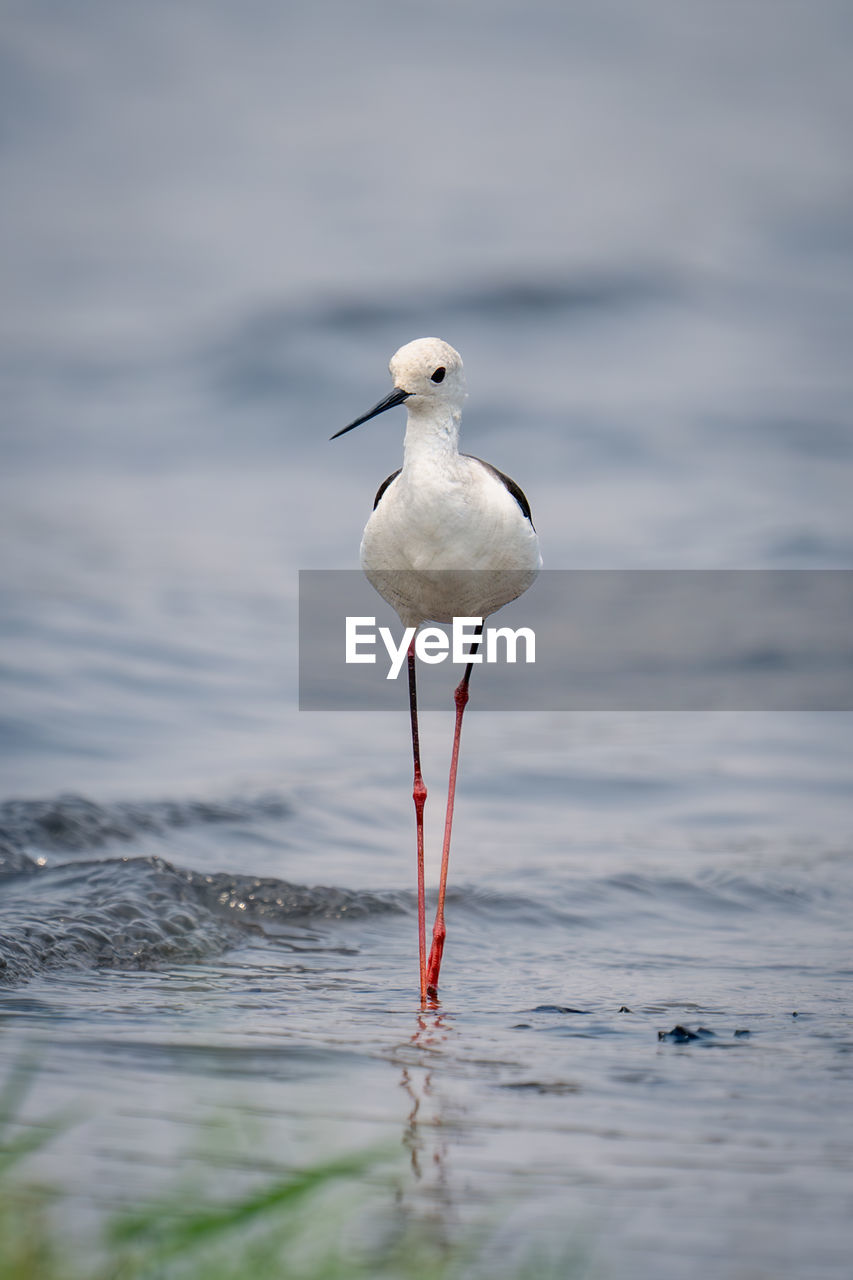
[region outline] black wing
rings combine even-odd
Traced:
[[[373,505],[373,510],[375,510],[387,489],[394,480],[400,475],[401,469],[398,469],[383,481],[378,490]]]
[[[472,455],[462,455],[468,457],[478,462],[483,466],[496,478],[502,482],[505,487],[518,504],[524,516],[531,522],[531,526],[535,528],[532,521],[530,505],[523,491],[517,483],[508,476],[489,463]],[[395,477],[390,477],[379,491],[377,502],[387,484]]]

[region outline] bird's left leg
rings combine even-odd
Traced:
[[[413,797],[416,814],[417,869],[418,923],[420,991],[422,1003],[426,998],[426,974],[424,852],[423,814],[427,791],[421,772],[417,707],[415,660],[415,644],[413,638],[408,651],[408,668],[411,728],[414,766]]]
[[[437,998],[439,974],[446,934],[444,911],[457,773],[463,713],[469,697],[469,684],[474,663],[469,661],[462,679],[454,692],[456,715],[453,745],[451,758],[438,901],[433,933],[433,938],[427,970],[427,994],[430,999]],[[479,637],[471,650],[472,654],[477,652],[479,645]],[[483,631],[480,626],[478,636]]]

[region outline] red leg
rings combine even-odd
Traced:
[[[463,714],[469,695],[468,688],[473,665],[469,662],[463,677],[455,691],[456,719],[450,769],[438,902],[428,966],[426,991],[430,999],[435,999],[437,995],[439,974],[446,934],[444,910],[458,763]],[[471,651],[476,652],[477,644]]]
[[[408,667],[411,725],[414,767],[413,797],[416,815],[417,841],[417,877],[419,956],[420,992],[422,1002],[426,1001],[426,947],[423,814],[427,791],[421,774],[416,691],[415,652],[413,639],[408,651]]]

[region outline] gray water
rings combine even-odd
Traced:
[[[436,332],[463,352],[469,384],[463,446],[514,476],[528,492],[549,568],[851,568],[853,300],[849,53],[853,16],[846,4],[494,3],[290,7],[263,3],[61,7],[45,1],[2,8],[2,527],[4,551],[0,843],[0,1072],[30,1054],[40,1067],[26,1109],[33,1120],[70,1105],[81,1118],[43,1158],[85,1222],[193,1166],[198,1126],[238,1105],[248,1146],[222,1178],[386,1143],[401,1149],[394,1204],[448,1237],[500,1206],[507,1257],[530,1240],[581,1243],[603,1276],[846,1277],[851,1239],[851,718],[849,713],[477,713],[476,676],[464,735],[440,1008],[419,1010],[407,714],[297,711],[297,569],[351,568],[376,485],[399,465],[403,414],[388,414],[331,446],[327,437],[386,392],[386,360],[404,340]],[[429,883],[434,887],[451,725],[449,709],[423,717]]]

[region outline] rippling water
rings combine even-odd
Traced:
[[[352,567],[375,485],[399,464],[402,420],[391,415],[330,446],[327,436],[385,392],[387,357],[406,339],[436,331],[463,351],[470,390],[463,445],[517,477],[529,495],[549,568],[849,568],[853,309],[849,193],[849,16],[838,6],[698,6],[543,3],[334,10],[334,39],[324,14],[216,4],[124,14],[95,2],[73,20],[47,3],[9,8],[2,99],[19,124],[5,137],[2,524],[5,552],[0,680],[0,1070],[33,1052],[40,1068],[28,1106],[31,1119],[72,1103],[84,1118],[43,1159],[86,1217],[159,1184],[167,1165],[189,1166],[196,1125],[238,1104],[255,1147],[222,1176],[388,1139],[400,1144],[399,1204],[445,1233],[505,1203],[507,1240],[571,1238],[587,1244],[602,1274],[663,1277],[846,1277],[850,1250],[851,715],[477,712],[476,674],[463,747],[440,1009],[418,1011],[407,715],[296,711],[296,570]],[[452,717],[424,716],[428,856],[434,884]]]

